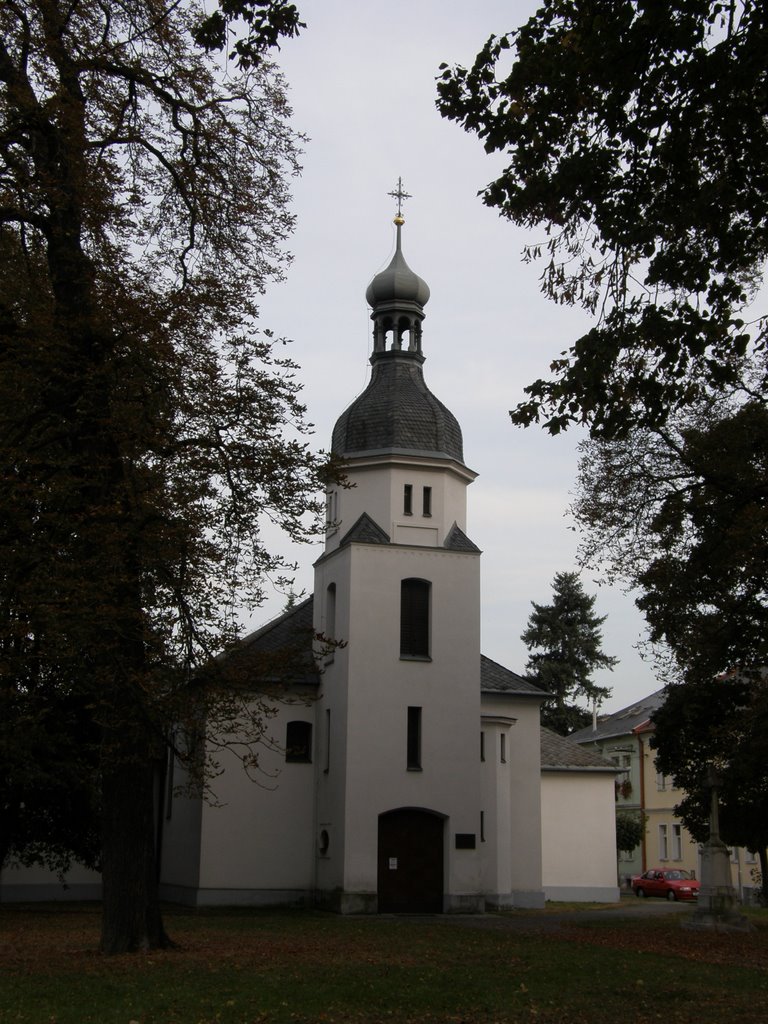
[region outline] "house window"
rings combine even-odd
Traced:
[[[286,732],[285,757],[286,762],[299,763],[311,763],[311,755],[312,725],[308,722],[302,721],[292,721],[287,723]]]
[[[485,732],[481,730],[480,737],[480,758],[481,762],[485,762]]]
[[[500,759],[501,763],[506,763],[507,758],[506,755],[506,735],[502,733],[500,736]]]
[[[403,510],[404,515],[412,515],[413,489],[412,484],[405,484],[404,487]]]
[[[659,842],[659,859],[664,861],[669,859],[668,840],[668,828],[667,824],[661,824],[658,826]]]
[[[423,489],[423,515],[426,517],[430,517],[432,513],[431,507],[432,505],[432,488],[426,485]]]
[[[430,656],[429,640],[430,596],[431,584],[426,580],[411,578],[401,580],[400,652],[400,658],[424,659],[428,660]]]
[[[326,774],[329,772],[330,764],[331,738],[331,713],[330,709],[326,709],[325,716],[325,762],[324,771]]]
[[[421,771],[421,729],[422,707],[409,706],[407,710],[407,770],[412,771]]]
[[[678,823],[672,823],[672,860],[682,860],[682,826]]]
[[[480,810],[480,841],[485,843],[485,828],[484,811]]]

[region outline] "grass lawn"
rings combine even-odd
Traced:
[[[167,909],[166,924],[180,948],[156,953],[106,958],[96,952],[99,924],[97,906],[63,904],[0,908],[0,1024],[308,1024],[312,1022],[431,1022],[546,1022],[550,1024],[641,1024],[663,1021],[667,1024],[768,1024],[768,911],[751,914],[757,930],[751,934],[715,935],[683,931],[677,914],[630,920],[572,918],[567,924],[555,923],[547,912],[515,915],[533,923],[531,930],[504,927],[498,919],[347,918],[302,911],[204,910]]]

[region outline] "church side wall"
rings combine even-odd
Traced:
[[[313,724],[312,759],[316,757],[315,711],[312,695],[297,696],[294,702],[276,704],[276,714],[268,723],[264,742],[259,747],[259,767],[248,775],[233,750],[224,750],[218,758],[223,771],[211,784],[216,804],[205,803],[202,810],[198,904],[252,904],[306,901],[313,887],[314,860],[313,763],[291,763],[286,761],[285,744],[287,722],[302,721]]]
[[[101,898],[101,875],[76,862],[60,881],[56,873],[40,866],[8,865],[0,871],[0,902],[70,901],[75,900],[96,900]]]
[[[505,828],[503,814],[508,814],[509,841],[504,852],[506,866],[499,862],[496,893],[500,904],[523,907],[541,907],[544,902],[542,883],[540,748],[539,701],[531,698],[483,694],[482,704],[483,717],[500,718],[509,717],[515,720],[508,732],[506,747],[506,763],[500,763],[499,749],[494,754],[500,776],[510,778],[508,805],[499,807],[500,828]],[[505,889],[507,877],[509,881],[509,890]]]
[[[350,653],[350,577],[351,547],[345,547],[334,552],[333,556],[318,563],[315,569],[314,628],[325,635],[333,633],[335,639],[343,644],[324,660],[319,698],[315,708],[320,753],[315,768],[317,803],[315,846],[317,850],[315,885],[321,901],[336,909],[332,895],[343,891],[344,871],[345,818],[344,813],[347,772],[347,735],[348,697],[346,685]],[[333,624],[329,623],[328,588],[331,584],[335,587]]]

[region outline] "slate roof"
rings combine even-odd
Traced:
[[[474,544],[458,526],[455,522],[447,535],[444,542],[444,548],[455,551],[462,551],[476,553],[480,553],[480,549]]]
[[[481,654],[481,692],[486,693],[523,695],[544,698],[547,693],[532,683],[526,678],[514,672]]]
[[[463,442],[461,429],[455,416],[427,389],[420,360],[405,351],[379,353],[373,367],[371,379],[366,389],[340,416],[334,428],[331,449],[338,456],[348,457],[365,453],[401,453],[452,459],[463,463]]]
[[[665,692],[663,688],[642,699],[608,716],[598,719],[597,728],[593,729],[591,725],[583,728],[571,734],[569,738],[578,743],[584,743],[596,740],[600,740],[629,734],[635,728],[645,723],[651,716],[653,712],[663,704]]]
[[[313,630],[313,598],[310,594],[308,598],[282,613],[260,628],[244,637],[226,656],[228,660],[235,660],[253,668],[248,674],[256,686],[259,680],[307,685],[318,685],[320,679],[318,669],[312,652]],[[243,679],[247,681],[245,673]]]
[[[364,511],[353,525],[340,541],[340,547],[350,543],[383,544],[390,544],[390,536]]]
[[[616,770],[616,765],[592,751],[580,746],[573,741],[572,737],[564,737],[544,727],[541,727],[541,767],[543,771],[560,771],[564,770],[577,771],[603,772],[615,774]]]

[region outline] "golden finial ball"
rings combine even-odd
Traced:
[[[404,218],[401,214],[397,214],[394,219],[394,224],[398,226],[402,226],[405,222]]]

